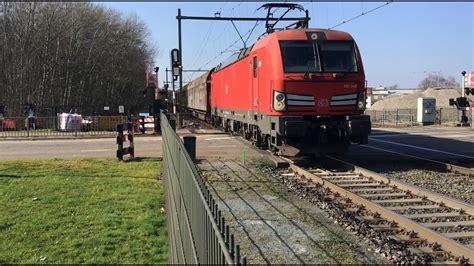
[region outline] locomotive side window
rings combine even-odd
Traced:
[[[312,42],[304,41],[281,41],[280,44],[282,54],[284,69],[285,73],[296,73],[300,72],[304,73],[309,72],[320,72],[321,68],[317,48]]]
[[[257,78],[257,71],[258,63],[257,58],[255,55],[253,58],[253,74],[254,78]]]
[[[355,55],[353,42],[334,42],[329,41],[325,42],[322,42],[319,44],[321,57],[322,67],[325,72],[357,72],[357,68],[356,59]]]

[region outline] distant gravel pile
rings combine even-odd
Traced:
[[[385,110],[408,109],[417,109],[417,99],[420,97],[430,97],[436,99],[436,104],[437,108],[454,108],[451,106],[449,106],[449,98],[456,98],[461,96],[460,89],[430,88],[422,92],[419,92],[411,94],[399,96],[390,96],[373,104],[368,110]],[[474,96],[468,96],[469,100],[471,101],[471,106],[474,101]]]

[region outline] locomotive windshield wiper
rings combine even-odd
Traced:
[[[315,69],[315,71],[317,70],[316,67],[316,63],[318,58],[317,54],[318,52],[315,43],[313,43],[313,53],[314,61],[309,60],[308,62],[307,60],[307,67],[304,75],[304,79],[308,79],[309,78],[309,74],[311,65],[313,65]],[[310,63],[313,62],[313,64]]]
[[[307,61],[305,74],[304,75],[304,79],[308,79],[309,77],[310,70],[311,64],[312,61]]]

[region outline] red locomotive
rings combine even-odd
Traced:
[[[364,115],[366,95],[365,76],[360,53],[354,40],[349,34],[341,31],[305,28],[299,29],[283,30],[271,33],[257,41],[254,45],[241,51],[225,63],[221,64],[184,87],[181,93],[186,99],[188,109],[215,125],[244,136],[260,146],[266,146],[283,154],[292,156],[298,153],[344,153],[351,142],[366,145],[371,128],[369,116]]]

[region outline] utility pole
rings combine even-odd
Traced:
[[[155,74],[155,95],[153,103],[153,109],[154,125],[155,133],[159,133],[161,132],[160,121],[159,122],[160,116],[160,110],[162,109],[162,105],[160,100],[159,99],[159,84],[158,77],[159,67],[155,66],[154,68]]]
[[[165,82],[164,86],[165,92],[165,108],[163,108],[167,111],[165,112],[168,112],[168,89],[169,85],[168,76],[168,71],[171,71],[167,68],[169,67],[166,67],[165,72]]]
[[[179,89],[181,90],[183,84],[182,79],[182,40],[181,23],[181,19],[178,19],[178,40],[179,58],[180,65],[179,76]],[[178,9],[178,17],[181,17],[181,9]],[[173,88],[174,90],[174,87]]]

